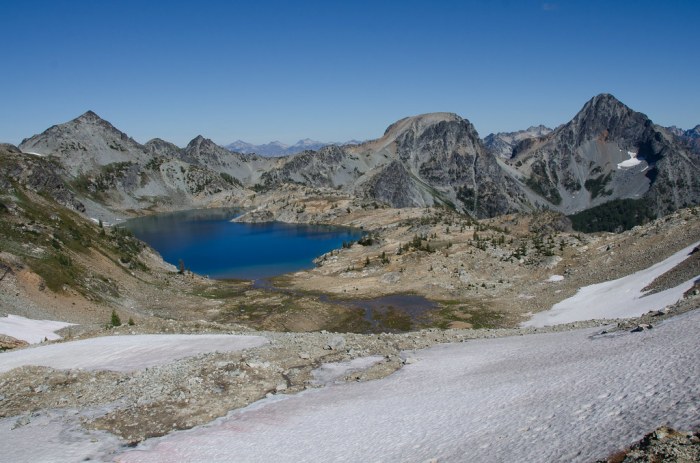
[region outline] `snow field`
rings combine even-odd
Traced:
[[[537,313],[529,320],[523,323],[522,326],[540,327],[565,323],[595,319],[607,319],[636,317],[653,310],[659,310],[680,300],[684,293],[691,288],[698,276],[685,282],[677,287],[646,296],[641,290],[651,283],[659,276],[672,269],[688,257],[690,253],[700,242],[698,242],[679,251],[663,261],[648,268],[622,278],[580,288],[577,294],[556,304],[549,310]]]
[[[57,340],[62,338],[54,332],[65,327],[74,325],[75,324],[56,321],[46,320],[36,320],[10,314],[6,317],[0,317],[0,333],[32,344],[41,343],[44,339],[53,340]]]
[[[347,461],[420,462],[435,458],[441,462],[565,461],[585,462],[604,457],[664,423],[684,430],[700,423],[700,371],[698,333],[700,329],[700,310],[669,319],[650,330],[638,333],[622,332],[599,336],[594,329],[483,340],[443,345],[415,353],[417,360],[383,380],[335,385],[267,402],[259,402],[207,425],[148,441],[116,458],[121,462],[218,462]]]
[[[257,336],[221,335],[127,335],[123,336],[108,336],[34,347],[0,354],[0,373],[6,372],[14,368],[27,365],[45,366],[57,369],[107,370],[125,372],[139,370],[173,361],[178,359],[216,351],[236,351],[260,346],[268,342],[265,338]]]

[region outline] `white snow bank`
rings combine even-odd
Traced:
[[[630,159],[623,161],[622,162],[617,164],[618,169],[625,168],[629,168],[641,164],[642,160],[641,162],[637,157],[637,153],[632,152],[628,151],[627,153],[630,157]]]
[[[317,385],[327,385],[343,381],[338,380],[352,373],[364,370],[381,361],[384,357],[378,356],[359,357],[346,362],[325,363],[312,371],[312,384]]]
[[[420,352],[420,360],[381,380],[330,386],[272,402],[257,403],[210,424],[144,442],[134,450],[115,457],[119,462],[282,462],[354,461],[423,462],[433,458],[440,462],[568,461],[587,462],[602,458],[663,424],[687,430],[698,424],[700,401],[700,367],[697,334],[700,329],[700,310],[671,319],[646,332],[593,336],[595,329],[472,341],[466,343],[443,345]]]
[[[551,275],[547,280],[547,282],[558,282],[564,280],[564,276],[560,275]]]
[[[692,287],[697,276],[674,288],[646,296],[641,290],[651,283],[659,276],[670,270],[687,258],[694,247],[698,246],[700,241],[677,252],[665,260],[646,269],[619,279],[592,285],[580,288],[576,295],[554,305],[550,310],[537,313],[528,321],[524,322],[522,326],[530,326],[539,327],[593,319],[628,318],[642,315],[647,312],[661,309],[680,300],[684,292]]]
[[[0,317],[0,333],[33,344],[42,342],[45,338],[49,340],[57,340],[62,338],[54,332],[65,327],[75,325],[71,323],[47,320],[36,320],[10,314],[6,317]]]
[[[41,153],[28,151],[23,151],[24,154],[28,154],[40,157],[45,157],[45,155]]]
[[[45,366],[60,369],[108,370],[125,372],[143,369],[156,365],[163,364],[182,358],[215,351],[235,351],[259,346],[268,342],[265,338],[257,336],[219,335],[135,335],[131,336],[109,336],[42,346],[4,353],[0,354],[0,373],[25,365]]]

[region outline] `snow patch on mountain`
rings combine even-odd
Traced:
[[[639,165],[642,161],[638,159],[637,158],[637,153],[636,153],[629,151],[627,152],[630,157],[630,159],[621,162],[617,164],[618,169],[627,168],[633,167]]]

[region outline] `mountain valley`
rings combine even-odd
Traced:
[[[78,441],[92,435],[96,448],[82,448],[80,456],[132,462],[128,449],[176,431],[198,427],[263,399],[273,403],[279,398],[345,381],[348,387],[418,368],[427,347],[482,338],[532,339],[560,332],[580,337],[577,345],[606,336],[622,338],[639,329],[639,337],[657,342],[655,325],[664,336],[677,319],[689,320],[686,331],[696,325],[700,286],[700,161],[696,131],[661,127],[606,93],[589,100],[572,120],[553,129],[542,126],[480,138],[470,121],[452,113],[432,113],[404,118],[389,126],[381,138],[344,146],[330,145],[276,158],[231,151],[200,135],[183,148],[158,138],[140,144],[91,111],[22,141],[18,147],[0,144],[0,314],[74,323],[58,332],[64,340],[26,349],[11,349],[23,343],[10,334],[0,335],[3,355],[104,337],[161,334],[209,334],[259,336],[261,344],[241,351],[204,352],[131,373],[105,369],[67,370],[31,364],[0,374],[0,436],[40,429],[31,423],[46,422]],[[360,228],[365,236],[316,258],[314,268],[259,281],[208,279],[167,262],[118,224],[131,217],[180,210],[234,206],[244,209],[236,221],[323,224]],[[532,316],[572,299],[580,290],[654,268],[686,248],[684,259],[652,277],[624,302],[627,316],[579,320],[555,326],[523,326]],[[605,425],[622,427],[617,445],[625,446],[664,423],[636,422],[645,412],[635,404],[626,424],[606,420]],[[374,297],[418,296],[435,305],[415,315],[398,304],[370,312],[361,304]],[[633,311],[638,298],[675,292],[650,313]],[[617,449],[607,441],[590,450],[603,460]],[[697,400],[697,387],[683,382],[681,402]],[[327,365],[344,365],[333,379],[319,380]],[[673,415],[669,421],[698,427],[697,417]]]

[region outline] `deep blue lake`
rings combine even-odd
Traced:
[[[313,259],[333,249],[342,247],[342,242],[360,239],[363,233],[359,230],[337,227],[317,225],[287,224],[278,222],[257,224],[234,223],[229,221],[241,212],[236,209],[203,209],[143,217],[126,221],[122,225],[159,252],[166,261],[177,266],[181,258],[185,267],[193,272],[215,278],[259,279],[314,267]]]

